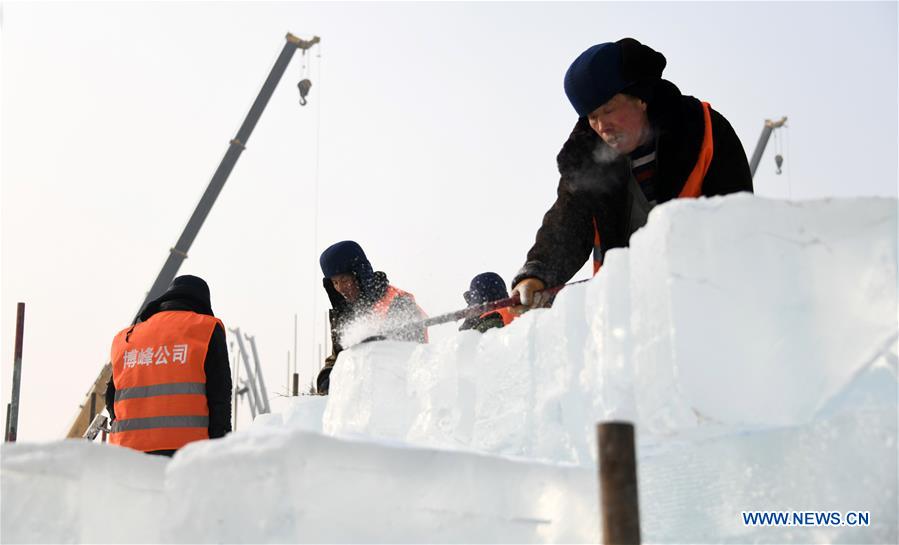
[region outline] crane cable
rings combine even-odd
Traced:
[[[774,138],[775,150],[775,156],[776,174],[781,176],[782,170],[783,159],[782,150],[782,142],[780,136],[780,131],[775,130]]]
[[[787,176],[788,196],[789,200],[792,200],[792,184],[791,167],[791,163],[787,163]],[[787,155],[791,155],[790,140],[790,134],[788,130],[785,133],[786,147],[786,151]],[[785,124],[784,129],[789,129]]]
[[[319,249],[318,235],[319,227],[320,170],[321,129],[321,100],[317,100],[316,105],[315,137],[315,160],[313,190],[313,207],[312,252],[312,278],[316,278]],[[320,295],[316,282],[311,282],[312,296],[312,306],[309,349],[310,359],[313,363],[311,372],[315,373],[315,364],[317,356],[316,344],[318,328],[316,326],[319,321],[319,303]],[[317,45],[317,77],[320,87],[322,78],[321,61],[321,44],[320,41]],[[326,333],[328,324],[326,319],[323,326]],[[321,368],[322,362],[318,361],[318,367]],[[297,364],[295,355],[295,374]],[[301,106],[303,97],[301,88]],[[304,56],[304,71],[306,66]],[[327,352],[327,346],[324,346],[325,352]]]
[[[301,78],[297,85],[300,97],[299,102],[301,106],[305,106],[307,103],[306,97],[307,97],[312,85],[311,81],[308,77],[308,68],[306,58],[307,49],[302,49],[301,52],[302,59],[301,72],[300,74]]]
[[[784,146],[788,155],[790,154],[789,145],[789,137],[788,126],[785,124],[778,128],[783,130],[776,131],[774,136],[775,138],[775,154],[776,174],[781,175],[783,171],[782,167],[784,163]],[[790,165],[788,162],[787,167],[787,177],[788,199],[792,201],[792,181]],[[785,133],[782,138],[781,132]]]
[[[315,110],[315,131],[314,136],[315,160],[313,186],[313,204],[312,247],[313,257],[311,263],[316,264],[318,260],[318,232],[319,216],[318,212],[320,165],[321,101],[317,99]],[[316,40],[311,47],[302,48],[302,63],[300,69],[300,79],[297,85],[299,93],[299,103],[301,107],[308,104],[308,96],[312,86],[312,62],[306,56],[307,52],[314,46],[317,50],[315,57],[317,65],[317,85],[321,86],[321,42]],[[319,302],[319,292],[316,288],[317,283],[311,282],[311,292],[312,311],[310,332],[309,349],[311,353],[310,359],[315,363],[316,355],[316,326]],[[298,355],[299,349],[294,350],[292,374],[298,374]],[[314,264],[311,270],[313,279],[317,273]]]

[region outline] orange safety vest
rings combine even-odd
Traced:
[[[508,325],[515,319],[519,316],[514,314],[513,314],[508,307],[493,310],[486,312],[479,316],[480,320],[492,314],[499,314],[502,319],[503,325],[504,327]]]
[[[696,163],[677,198],[697,198],[701,196],[703,182],[713,157],[713,137],[709,102],[702,102],[704,121],[704,132],[702,144]],[[599,234],[595,217],[593,217],[594,237],[593,262],[593,275],[597,274],[602,264],[602,253]]]
[[[208,439],[209,414],[206,393],[206,376],[204,366],[209,343],[216,325],[225,326],[217,318],[188,311],[165,311],[155,314],[146,321],[120,331],[112,342],[111,359],[115,389],[114,411],[116,419],[112,422],[109,442],[141,451],[176,450],[193,441]]]
[[[375,314],[382,318],[386,318],[390,307],[394,299],[399,296],[405,296],[410,298],[416,306],[422,318],[427,318],[427,314],[418,306],[413,295],[397,288],[391,285],[388,285],[385,293],[380,300],[373,305],[372,310]],[[425,342],[429,342],[427,328],[425,328],[424,336]]]

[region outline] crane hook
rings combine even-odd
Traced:
[[[776,174],[780,175],[782,172],[783,156],[780,154],[776,154],[775,157],[775,161],[777,169]]]
[[[299,101],[301,106],[305,106],[307,103],[306,97],[308,94],[313,83],[308,79],[302,79],[297,85],[300,95],[300,99]]]

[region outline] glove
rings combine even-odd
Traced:
[[[319,395],[328,395],[329,391],[330,376],[333,366],[323,367],[318,375],[316,383],[317,387],[316,390]]]
[[[515,314],[521,314],[533,308],[538,308],[546,306],[552,299],[542,292],[546,287],[543,281],[537,278],[531,277],[522,280],[514,286],[510,295],[514,296],[517,292],[522,304],[509,309]]]

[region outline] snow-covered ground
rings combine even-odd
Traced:
[[[897,372],[897,201],[872,198],[783,203],[739,194],[725,198],[676,201],[657,208],[627,250],[611,251],[597,279],[562,291],[552,309],[532,311],[503,330],[464,332],[429,345],[384,342],[363,344],[343,353],[332,375],[329,398],[297,397],[284,412],[260,417],[251,428],[220,440],[191,444],[169,461],[109,446],[78,441],[2,446],[2,542],[597,542],[599,533],[594,427],[599,420],[622,419],[636,423],[642,536],[646,543],[785,542],[897,543],[897,411],[899,399]],[[746,526],[743,511],[869,512],[868,526]]]

